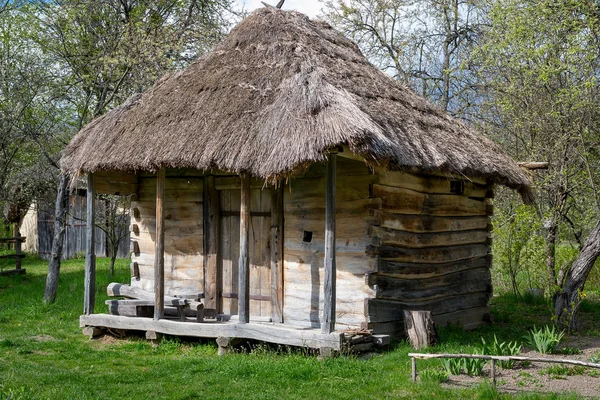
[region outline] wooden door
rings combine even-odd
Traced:
[[[252,189],[250,197],[250,235],[249,240],[250,274],[250,316],[272,317],[271,292],[271,198],[272,194],[270,190]],[[225,314],[238,315],[238,273],[240,226],[240,189],[219,190],[220,212],[220,264],[222,280],[222,286],[220,291],[220,309]]]

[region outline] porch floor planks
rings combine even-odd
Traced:
[[[157,321],[147,318],[128,317],[104,314],[93,314],[80,316],[80,327],[101,327],[115,329],[146,331],[152,331],[168,335],[209,338],[228,337],[263,341],[276,344],[315,348],[330,348],[334,350],[342,350],[343,332],[334,332],[330,334],[322,334],[320,330],[306,329],[296,329],[273,323],[250,323],[241,325],[234,322],[221,322],[207,323],[185,322],[162,319]]]

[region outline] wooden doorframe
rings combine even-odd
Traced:
[[[203,262],[204,260],[204,305],[206,309],[214,309],[217,314],[223,311],[220,308],[220,290],[222,286],[222,278],[221,269],[219,264],[220,250],[219,240],[220,234],[220,204],[219,193],[215,185],[215,176],[204,176],[203,199],[203,219],[204,247]]]
[[[236,181],[232,186],[231,178],[222,180],[227,183],[227,187],[221,182],[216,182],[214,176],[204,176],[203,207],[204,252],[204,303],[206,309],[213,309],[218,313],[222,313],[221,305],[222,287],[222,269],[220,249],[220,229],[221,217],[220,196],[219,189],[228,190],[242,188]],[[276,323],[283,323],[283,294],[284,278],[283,273],[284,235],[283,186],[281,183],[278,188],[262,189],[271,191],[271,225],[270,229],[271,235],[270,240],[271,296],[272,321]],[[252,182],[251,188],[259,188],[262,183]]]
[[[271,290],[272,320],[276,323],[283,323],[283,287],[284,283],[283,270],[284,234],[283,186],[283,183],[280,183],[279,187],[272,189],[271,204]]]

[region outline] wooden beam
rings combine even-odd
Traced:
[[[249,281],[250,276],[249,263],[249,242],[250,208],[250,176],[246,173],[241,173],[241,192],[240,215],[240,242],[239,263],[238,267],[239,275],[238,285],[239,285],[238,311],[239,315],[239,324],[245,324],[249,322],[250,306],[250,301],[249,294],[250,290]]]
[[[16,269],[19,270],[21,269],[22,257],[21,258],[22,252],[21,242],[22,241],[18,240],[21,236],[19,229],[19,225],[17,222],[14,227],[14,235],[15,239],[16,239],[14,244],[15,254],[16,256],[15,261]]]
[[[95,254],[95,191],[93,174],[87,174],[87,193],[86,198],[87,202],[86,231],[86,251],[85,272],[84,295],[84,315],[94,314],[95,294],[96,263]]]
[[[204,281],[205,285],[204,291],[205,295],[205,307],[216,310],[220,313],[219,306],[218,292],[221,285],[220,271],[218,267],[219,235],[220,235],[219,226],[219,213],[220,209],[219,204],[219,194],[215,187],[215,180],[214,176],[206,176],[204,179],[204,198],[203,205],[204,209],[203,213],[204,229],[204,263],[205,277]]]
[[[544,169],[548,169],[549,167],[549,163],[547,162],[520,162],[518,163],[519,167],[530,170]]]
[[[336,250],[335,246],[336,238],[336,168],[337,156],[335,153],[331,153],[328,160],[326,178],[326,220],[324,270],[324,300],[323,319],[321,325],[322,333],[328,334],[335,331],[336,293]]]
[[[283,221],[283,188],[281,183],[279,188],[273,190],[271,200],[271,282],[272,320],[275,322],[283,323],[283,252],[284,250],[283,245],[284,241],[283,234],[284,230]]]
[[[310,329],[295,329],[282,324],[265,324],[253,323],[241,325],[233,323],[213,323],[199,324],[195,322],[186,322],[167,320],[154,321],[149,318],[137,318],[100,314],[80,317],[80,327],[92,326],[119,329],[145,331],[153,331],[169,335],[212,338],[223,337],[234,337],[274,343],[278,344],[313,348],[330,347],[339,351],[342,347],[343,333],[322,334],[318,330]]]
[[[165,179],[165,169],[163,168],[157,172],[156,201],[156,225],[155,248],[154,276],[155,292],[155,297],[154,320],[161,320],[164,316],[164,244],[165,240],[164,235],[164,224],[165,218],[164,211]]]

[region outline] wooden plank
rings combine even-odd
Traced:
[[[441,247],[434,247],[413,249],[387,246],[369,246],[366,253],[372,256],[378,256],[382,259],[398,262],[407,263],[427,263],[425,264],[445,263],[476,258],[486,256],[489,250],[488,246],[484,244],[476,244],[472,245],[468,245]]]
[[[424,310],[431,311],[434,316],[438,314],[444,314],[466,309],[486,306],[491,296],[489,292],[478,292],[453,296],[449,296],[444,298],[431,301],[417,302],[419,301],[408,302],[404,302],[381,299],[365,299],[365,316],[366,314],[369,322],[386,322],[399,321],[403,320],[403,310]]]
[[[241,178],[238,176],[229,176],[227,177],[218,177],[214,178],[215,189],[219,191],[226,190],[241,190]],[[250,178],[250,189],[263,189],[267,186],[264,180],[254,179],[256,178]]]
[[[487,216],[459,217],[431,216],[429,215],[410,215],[396,214],[383,210],[372,210],[374,218],[378,220],[377,224],[384,228],[417,233],[450,232],[457,231],[487,229],[488,221]]]
[[[451,191],[451,181],[462,181],[464,184],[464,190],[463,195],[468,197],[481,198],[486,198],[491,186],[484,184],[476,183],[463,178],[442,177],[438,176],[417,174],[413,174],[397,171],[379,172],[379,183],[383,185],[414,190],[422,193],[437,194],[453,194]]]
[[[413,190],[377,184],[373,184],[373,191],[374,197],[382,198],[383,208],[388,211],[400,214],[434,215],[447,216],[486,215],[486,205],[485,201],[472,199],[461,195],[424,194]]]
[[[379,238],[380,245],[410,248],[439,247],[458,245],[487,243],[489,236],[489,232],[483,229],[479,230],[449,232],[431,233],[420,233],[400,231],[392,229],[379,227],[374,226],[371,230],[372,236]]]
[[[326,184],[326,208],[325,231],[324,275],[324,294],[323,319],[321,327],[322,333],[332,333],[335,329],[336,305],[336,224],[336,167],[337,155],[334,153],[330,153],[327,165]]]
[[[272,319],[274,322],[283,323],[283,293],[284,289],[283,282],[284,275],[283,271],[284,265],[283,258],[284,254],[284,250],[283,246],[284,240],[283,234],[284,230],[283,221],[283,187],[282,186],[272,191],[271,200],[271,230],[270,245],[271,255],[270,259],[271,267],[271,279]]]
[[[215,187],[215,178],[212,176],[207,176],[204,180],[204,243],[205,295],[205,304],[206,308],[216,309],[220,313],[218,297],[218,291],[221,286],[221,270],[218,265],[219,253],[219,237],[220,233],[219,212],[219,194]]]
[[[489,269],[485,266],[481,268],[470,269],[440,276],[430,277],[422,279],[406,279],[378,274],[370,274],[368,279],[370,286],[375,288],[376,298],[380,298],[401,301],[428,301],[450,296],[454,296],[463,294],[484,291],[492,293],[491,273]]]
[[[405,263],[379,259],[377,268],[379,273],[389,275],[394,277],[408,279],[436,277],[454,273],[475,268],[485,267],[488,265],[487,260],[487,256],[477,258],[462,260],[448,263],[428,264]]]
[[[155,321],[148,318],[135,318],[102,314],[93,315],[80,317],[80,327],[90,326],[129,330],[148,331],[153,331],[169,335],[210,338],[225,337],[234,337],[253,340],[258,340],[277,344],[313,348],[330,347],[336,350],[341,349],[342,341],[342,333],[323,334],[316,330],[293,329],[281,324],[274,325],[270,324],[205,323],[201,324],[194,322],[185,322],[165,320]]]
[[[249,241],[250,215],[250,176],[246,173],[241,173],[240,228],[240,245],[239,249],[238,280],[239,292],[238,306],[239,324],[245,324],[249,322],[250,310],[250,303],[249,296],[250,292],[249,281],[250,276],[249,271]]]
[[[22,253],[22,241],[20,240],[21,236],[19,229],[19,225],[15,223],[14,233],[15,241],[14,246],[16,258],[15,259],[15,267],[16,271],[21,269],[22,259],[24,255]]]
[[[154,277],[155,299],[154,320],[158,321],[164,317],[164,246],[165,242],[164,237],[164,222],[165,178],[165,169],[161,168],[157,173],[156,186],[156,224],[155,247]]]
[[[126,196],[134,195],[138,194],[139,188],[138,178],[136,174],[117,172],[100,171],[94,174],[95,178],[95,188],[97,193],[101,193]]]
[[[8,254],[6,255],[0,255],[0,259],[6,259],[13,258],[19,260],[26,257],[26,255],[24,254]]]
[[[250,215],[249,244],[249,296],[261,296],[261,270],[264,264],[263,256],[261,246],[264,241],[262,234],[262,226],[264,218],[259,218],[253,217],[253,211],[257,211],[261,210],[261,190],[250,190],[249,196],[250,202],[249,207]],[[260,301],[250,299],[249,304],[249,315],[262,315],[261,312],[262,305]]]
[[[89,315],[94,313],[95,297],[96,266],[95,245],[95,195],[94,178],[93,174],[87,174],[87,198],[86,221],[86,252],[85,273],[84,296],[84,315]]]

